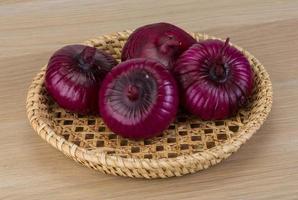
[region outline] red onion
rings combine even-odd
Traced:
[[[111,56],[102,51],[92,47],[81,45],[68,45],[55,52],[53,56],[49,60],[45,78],[45,86],[48,92],[60,106],[68,110],[84,114],[91,113],[96,113],[98,109],[98,95],[99,86],[104,77],[111,69],[111,68],[117,64],[116,60]]]
[[[173,64],[180,54],[189,48],[192,44],[197,43],[195,39],[183,30],[171,24],[167,23],[156,23],[140,27],[133,32],[129,37],[123,49],[122,54],[122,61],[133,58],[148,58],[155,59],[162,63],[167,69],[171,69]]]
[[[100,113],[107,126],[114,132],[125,137],[136,139],[147,138],[155,136],[162,133],[169,125],[176,115],[178,104],[178,96],[176,82],[170,73],[166,70],[162,64],[153,60],[147,59],[140,58],[136,59],[132,59],[121,63],[116,67],[107,75],[102,84],[99,95],[99,103]]]
[[[238,50],[234,47],[229,45],[229,39],[227,39],[225,43],[219,40],[206,40],[195,44],[184,53],[181,55],[176,64],[174,70],[181,88],[181,93],[186,109],[190,112],[198,116],[204,120],[212,120],[223,119],[233,115],[242,106],[246,104],[248,96],[251,94],[253,87],[253,74],[249,63],[245,56]]]

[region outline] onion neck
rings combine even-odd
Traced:
[[[166,41],[162,44],[161,45],[159,49],[161,53],[166,54],[170,53],[168,52],[173,53],[174,50],[174,53],[177,49],[178,51],[178,49],[181,44],[179,41],[171,39],[170,39]]]
[[[92,68],[93,65],[94,67],[94,61],[95,61],[94,57],[96,52],[96,48],[92,47],[85,47],[82,52],[78,55],[79,66],[81,69],[88,70]]]
[[[212,65],[210,69],[209,74],[212,80],[216,81],[221,83],[226,81],[228,76],[229,70],[228,66],[224,63],[223,58],[223,56],[226,50],[229,45],[229,38],[227,38],[217,57],[216,56],[215,61]]]
[[[133,85],[128,85],[127,91],[126,92],[126,96],[127,96],[129,100],[134,101],[136,101],[139,97],[139,88],[137,86]]]
[[[209,70],[209,74],[211,78],[211,79],[217,82],[225,82],[227,80],[228,72],[229,71],[227,67],[223,64],[219,64],[217,63],[212,66],[211,67],[210,72]]]
[[[221,49],[219,56],[221,56],[222,57],[229,45],[230,38],[228,38],[230,37],[226,38],[226,40],[222,48]]]

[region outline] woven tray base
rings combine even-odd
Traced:
[[[255,88],[248,107],[240,110],[235,117],[219,121],[202,121],[196,117],[180,113],[175,120],[163,134],[162,136],[140,141],[135,141],[123,138],[115,134],[108,129],[99,116],[84,116],[69,112],[61,108],[48,96],[43,84],[44,82],[45,66],[34,79],[28,91],[27,104],[27,113],[31,124],[37,133],[46,141],[69,157],[84,165],[107,174],[143,178],[164,178],[192,173],[212,166],[227,158],[252,136],[262,124],[270,111],[272,103],[272,88],[268,74],[258,60],[246,51],[236,46],[247,56],[254,71]],[[102,36],[84,43],[104,50],[113,55],[119,62],[121,50],[131,31],[126,31],[110,35]],[[198,41],[213,37],[197,33],[192,34]]]

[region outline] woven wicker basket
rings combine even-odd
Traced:
[[[69,157],[84,165],[107,174],[140,178],[164,178],[192,173],[209,167],[218,163],[232,154],[256,132],[269,114],[272,103],[272,86],[268,75],[264,68],[256,58],[246,51],[236,46],[247,56],[255,74],[254,79],[255,85],[253,94],[248,107],[240,110],[235,117],[219,121],[202,121],[196,117],[180,113],[175,120],[163,134],[162,136],[140,141],[135,141],[123,138],[115,134],[108,129],[100,117],[92,116],[84,116],[69,112],[57,106],[48,95],[44,87],[45,66],[34,79],[28,91],[27,104],[27,113],[31,124],[37,133],[46,141]],[[102,36],[85,42],[85,44],[102,49],[113,55],[119,61],[122,48],[131,31],[126,31],[110,35]],[[213,37],[198,33],[191,34],[198,40],[202,40]]]

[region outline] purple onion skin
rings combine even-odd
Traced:
[[[168,23],[154,23],[156,24],[151,24],[140,27],[133,32],[129,37],[126,43],[123,48],[122,55],[122,61],[134,58],[148,58],[157,60],[163,64],[167,69],[171,69],[174,63],[179,56],[193,44],[197,42],[193,37],[183,30],[178,27]]]
[[[250,65],[246,57],[238,50],[235,47],[228,45],[229,39],[225,43],[219,40],[213,40],[209,39],[195,44],[180,56],[174,68],[174,73],[179,83],[183,103],[188,111],[204,120],[220,120],[234,115],[240,107],[244,106],[247,102],[247,98],[251,95],[253,87],[253,73]]]
[[[98,110],[98,93],[100,85],[105,76],[118,62],[111,56],[104,52],[93,47],[82,45],[68,45],[56,51],[49,60],[45,77],[45,86],[48,92],[58,104],[61,107],[73,112],[76,112],[82,114],[96,114]]]
[[[138,58],[136,59],[132,59],[121,63],[110,72],[103,81],[99,94],[99,103],[100,113],[106,125],[114,132],[124,137],[135,139],[149,138],[161,134],[170,124],[175,117],[178,107],[178,95],[177,86],[175,80],[170,73],[165,69],[163,65],[158,62],[148,59]]]

